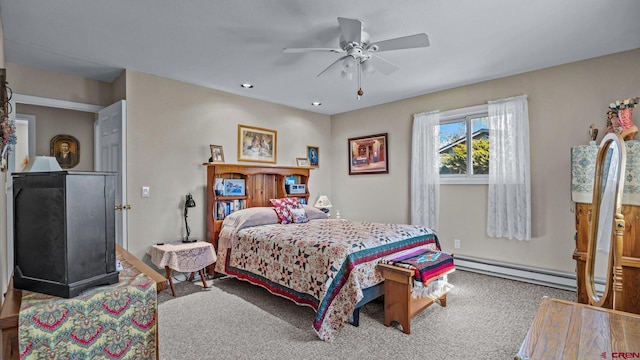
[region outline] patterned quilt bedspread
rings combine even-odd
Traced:
[[[426,245],[434,250],[440,250],[438,239],[430,229],[420,226],[349,221],[340,219],[322,219],[300,224],[274,224],[244,228],[238,232],[238,242],[230,249],[218,248],[218,260],[215,270],[264,287],[274,294],[290,299],[298,304],[312,307],[317,312],[312,326],[320,338],[330,342],[349,319],[356,305],[363,297],[362,290],[384,281],[375,267],[381,257],[414,247]]]

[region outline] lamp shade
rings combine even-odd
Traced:
[[[331,208],[332,206],[331,202],[330,201],[327,196],[323,195],[321,195],[316,202],[314,206],[314,207],[319,208]]]
[[[57,161],[55,157],[47,156],[36,156],[34,157],[30,157],[27,165],[23,168],[22,172],[41,172],[62,171],[62,169]]]

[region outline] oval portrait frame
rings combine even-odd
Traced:
[[[74,136],[66,134],[61,134],[53,137],[50,142],[50,156],[55,157],[62,169],[69,169],[74,167],[78,165],[80,160],[80,144],[78,140]],[[73,155],[69,161],[65,161],[61,159],[60,154],[60,145],[65,142],[69,144],[69,150]]]

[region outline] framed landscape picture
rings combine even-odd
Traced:
[[[389,173],[388,156],[388,146],[387,133],[379,134],[352,138],[348,138],[349,162],[349,175]]]
[[[238,161],[262,162],[271,163],[276,163],[277,131],[244,125],[238,125]]]

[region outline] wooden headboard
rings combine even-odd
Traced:
[[[217,250],[218,236],[225,216],[238,209],[252,207],[271,206],[269,200],[274,198],[297,197],[304,203],[308,203],[309,197],[309,190],[307,186],[309,180],[310,168],[302,167],[283,167],[229,164],[209,163],[203,163],[207,168],[207,241],[212,243]],[[243,179],[245,187],[243,195],[224,196],[215,192],[216,179]],[[286,178],[294,178],[296,184],[304,184],[307,190],[303,193],[297,194],[288,194],[285,185]]]

